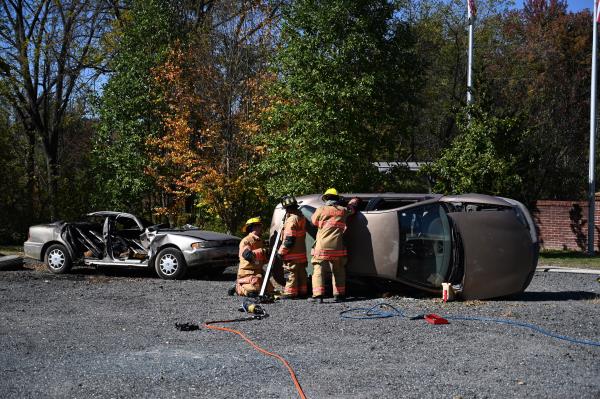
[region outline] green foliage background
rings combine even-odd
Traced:
[[[373,191],[417,192],[431,190],[447,193],[476,192],[512,197],[529,205],[539,199],[585,199],[588,150],[591,42],[591,12],[569,12],[563,2],[526,1],[523,9],[510,8],[510,0],[479,0],[475,29],[475,107],[465,108],[466,60],[466,2],[461,0],[296,0],[282,3],[256,37],[265,43],[251,65],[270,66],[271,78],[258,82],[267,92],[258,130],[251,142],[257,148],[244,178],[257,201],[239,210],[241,221],[250,213],[267,217],[279,195],[320,192],[332,186],[344,192]],[[220,25],[224,12],[239,8],[240,2],[223,0],[221,9],[185,0],[123,0],[114,3],[119,13],[109,18],[102,46],[93,50],[94,64],[105,66],[104,85],[93,92],[81,91],[67,107],[60,145],[60,189],[56,199],[59,219],[69,219],[96,209],[114,209],[149,215],[154,207],[170,200],[145,172],[148,162],[147,137],[163,134],[160,116],[165,107],[152,72],[163,64],[170,49],[199,42],[223,44],[210,50],[216,59],[229,57],[225,34],[231,26]],[[0,61],[0,168],[6,172],[0,176],[0,242],[23,242],[29,225],[49,220],[45,157],[39,138],[31,141],[26,122],[17,115],[5,95],[10,79]],[[223,229],[223,224],[211,210],[191,197],[176,220],[196,220],[210,228]],[[390,162],[417,161],[430,163],[419,177],[401,166],[381,175],[372,164],[377,161]],[[197,82],[189,86],[202,91],[205,83]],[[28,175],[28,167],[33,164],[33,175]],[[242,106],[241,98],[231,109]]]
[[[178,30],[170,0],[133,0],[111,36],[106,41],[107,50],[114,55],[110,65],[114,71],[104,88],[98,104],[100,121],[93,145],[93,167],[95,179],[95,188],[92,203],[94,208],[119,209],[142,212],[144,208],[141,199],[152,193],[154,187],[151,179],[143,172],[148,164],[145,148],[145,143],[148,136],[158,134],[162,129],[158,115],[162,105],[156,86],[152,80],[151,70],[164,60],[169,46],[177,37]]]
[[[458,127],[459,133],[448,148],[442,151],[440,158],[434,163],[428,165],[422,169],[421,173],[432,176],[435,181],[434,191],[446,194],[475,193],[513,197],[521,197],[523,180],[519,168],[521,151],[517,150],[522,147],[527,132],[517,118],[499,118],[483,111],[479,108],[474,107],[465,109],[458,119]]]
[[[274,73],[279,77],[271,88],[274,106],[263,115],[263,132],[256,141],[266,147],[264,156],[255,168],[265,182],[268,193],[274,198],[286,193],[303,194],[322,191],[333,186],[342,191],[366,191],[375,189],[381,177],[372,163],[380,157],[392,157],[397,153],[398,139],[409,127],[416,93],[421,83],[414,55],[415,48],[412,30],[407,24],[394,18],[395,5],[387,1],[369,1],[337,0],[326,2],[301,0],[290,3],[283,11],[281,46],[275,58]]]

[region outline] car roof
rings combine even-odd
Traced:
[[[87,214],[87,216],[94,216],[109,217],[113,216],[114,217],[120,216],[134,218],[137,218],[133,215],[128,213],[112,211],[95,211],[97,212],[92,212]]]
[[[412,200],[416,202],[435,200],[440,200],[444,202],[464,202],[468,203],[472,202],[507,207],[512,206],[506,199],[499,197],[475,193],[471,193],[456,195],[445,195],[434,193],[397,193],[387,192],[385,193],[347,193],[339,194],[343,197],[348,198],[357,197],[362,199],[367,198],[371,199],[376,198],[381,198],[391,200]],[[297,197],[298,202],[302,201],[311,202],[315,200],[320,201],[322,194],[311,194]]]
[[[400,193],[387,192],[383,193],[343,193],[339,195],[346,198],[358,197],[361,198],[369,197],[367,198],[375,198],[377,197],[395,199],[393,198],[402,199],[415,199],[426,200],[440,198],[443,196],[441,194],[429,193]],[[320,199],[323,194],[311,194],[297,197],[297,199],[301,199],[306,200],[315,198]]]
[[[132,214],[123,212],[107,211],[98,211],[96,212],[92,212],[87,214],[86,216],[97,216],[102,217],[115,218],[122,217],[131,219],[138,225],[140,229],[144,229],[144,225],[139,218]]]

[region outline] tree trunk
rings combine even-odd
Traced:
[[[26,165],[27,186],[26,187],[27,191],[26,200],[26,209],[30,209],[32,211],[28,215],[28,224],[33,224],[32,222],[39,218],[39,202],[35,203],[35,199],[37,195],[36,190],[35,158],[35,144],[36,140],[35,133],[27,131],[28,143]]]
[[[47,146],[45,145],[47,172],[48,202],[51,221],[55,221],[58,215],[56,207],[57,203],[58,184],[59,172],[59,166],[57,146],[53,145]]]

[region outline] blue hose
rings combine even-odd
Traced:
[[[546,336],[580,345],[586,345],[600,347],[600,342],[596,341],[574,338],[549,331],[531,323],[515,321],[516,320],[501,319],[473,316],[453,315],[455,316],[441,316],[449,320],[457,320],[474,321],[489,322],[516,326],[533,330]],[[397,317],[413,320],[423,318],[425,314],[420,314],[411,316],[407,316],[401,309],[397,308],[390,304],[386,303],[381,303],[368,308],[353,308],[340,312],[340,317],[344,319],[349,319],[364,320]]]

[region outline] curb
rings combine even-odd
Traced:
[[[587,274],[591,274],[600,275],[600,269],[595,269],[573,268],[568,267],[550,266],[538,266],[535,271],[544,272],[553,272],[564,273]]]

